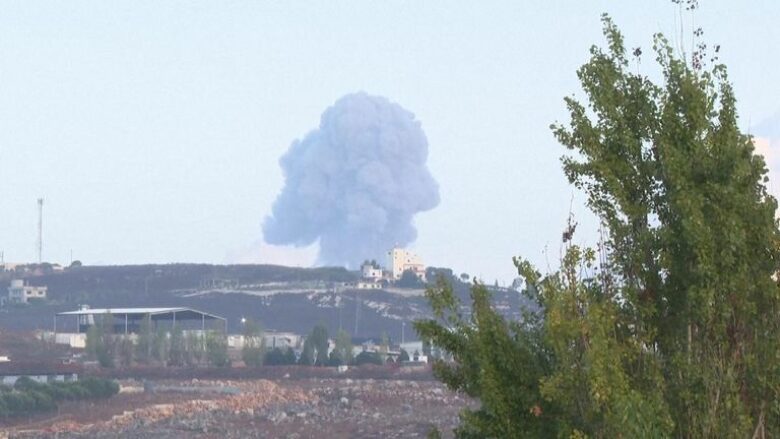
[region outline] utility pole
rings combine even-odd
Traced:
[[[359,327],[359,318],[361,303],[358,298],[358,292],[359,291],[355,290],[355,319],[354,332],[353,336],[357,336]]]
[[[338,310],[339,331],[343,331],[343,326],[342,321],[343,323],[342,313],[343,301],[342,292],[338,285],[335,285],[334,288],[335,298],[338,302],[337,306]]]
[[[43,244],[43,234],[42,230],[43,226],[43,215],[42,217],[44,199],[40,197],[37,201],[38,205],[38,239],[37,243],[38,259],[38,264],[41,264],[43,260],[42,258]]]

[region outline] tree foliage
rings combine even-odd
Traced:
[[[228,353],[228,345],[225,335],[210,331],[205,335],[205,351],[208,364],[215,367],[228,367],[231,363]]]
[[[275,366],[276,365],[292,365],[296,364],[296,357],[294,352],[292,348],[283,349],[279,347],[274,348],[269,350],[265,353],[264,362],[265,365]]]
[[[262,329],[260,324],[249,318],[244,324],[244,343],[242,349],[242,359],[247,366],[254,367],[262,366],[265,353],[264,338]]]
[[[343,330],[339,330],[335,340],[335,345],[333,350],[330,355],[329,364],[330,365],[334,366],[351,364],[353,360],[353,349],[352,340],[350,334]]]
[[[481,399],[481,409],[465,412],[458,434],[463,437],[772,437],[780,435],[780,297],[777,282],[779,232],[775,218],[776,202],[766,191],[766,164],[754,152],[751,138],[739,130],[734,92],[723,65],[705,66],[700,52],[690,65],[658,34],[653,42],[662,81],[633,72],[621,34],[606,15],[603,19],[607,48],[592,47],[590,60],[577,71],[588,103],[584,104],[571,97],[565,99],[571,122],[552,126],[556,138],[573,153],[562,160],[569,181],[587,194],[589,207],[601,218],[607,235],[598,253],[572,245],[574,223],[564,233],[565,248],[559,271],[543,276],[522,258],[514,261],[525,282],[525,293],[540,304],[540,314],[527,314],[522,322],[506,321],[491,308],[487,290],[478,284],[473,287],[471,314],[466,316],[448,284],[442,282],[427,292],[436,318],[416,324],[419,334],[453,355],[454,363],[435,362],[435,373],[451,387]]]
[[[145,363],[149,361],[152,357],[154,341],[154,336],[152,323],[150,314],[146,314],[142,320],[139,327],[137,349],[137,353],[136,358],[140,361]]]
[[[73,400],[107,398],[117,394],[119,390],[119,385],[111,380],[90,377],[71,382],[55,382],[46,384],[37,382],[27,377],[22,377],[17,380],[12,388],[0,386],[0,419],[16,416],[29,415],[39,412],[51,411],[57,408],[57,402],[65,400]]]
[[[397,286],[401,288],[420,288],[424,286],[423,283],[415,272],[409,269],[403,271],[401,277],[397,282]]]
[[[300,364],[305,365],[312,365],[323,366],[328,363],[328,332],[326,327],[321,324],[317,324],[312,330],[309,336],[305,339]]]

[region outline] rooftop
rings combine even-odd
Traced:
[[[224,320],[224,318],[211,314],[189,308],[175,307],[161,307],[157,308],[91,308],[57,313],[57,316],[65,316],[102,315],[106,314],[117,315],[137,316],[142,317],[146,315],[155,316],[155,315],[180,314],[184,318],[195,315],[202,316],[209,319],[217,319]]]

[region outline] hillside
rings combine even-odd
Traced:
[[[344,283],[357,281],[358,273],[335,267],[313,268],[297,268],[267,265],[235,265],[171,264],[166,265],[110,266],[85,266],[56,271],[45,269],[34,270],[25,276],[32,285],[48,285],[49,295],[47,302],[0,309],[0,328],[16,330],[51,329],[54,313],[75,309],[81,304],[99,307],[181,306],[193,308],[228,317],[230,332],[239,332],[241,317],[259,320],[266,329],[307,333],[316,323],[324,323],[332,333],[342,327],[356,337],[374,338],[385,332],[394,340],[401,340],[402,322],[406,322],[405,338],[410,341],[415,335],[410,323],[415,319],[428,315],[429,309],[420,289],[357,290],[344,287]],[[511,290],[494,289],[496,305],[506,313],[518,316],[521,303],[525,304],[520,294]],[[455,289],[464,300],[468,295],[468,285],[453,278]],[[12,277],[8,272],[0,275],[0,288],[6,289]]]

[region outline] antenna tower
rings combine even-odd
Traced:
[[[38,260],[38,264],[42,264],[43,237],[43,231],[42,233],[43,225],[43,205],[44,201],[42,197],[37,200],[38,206],[38,233],[37,246]]]

